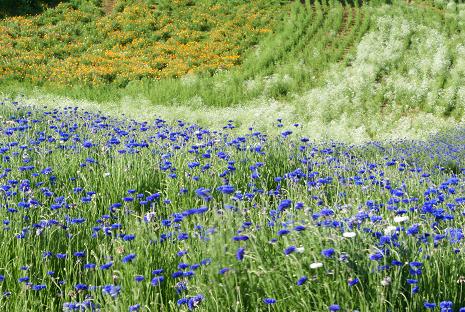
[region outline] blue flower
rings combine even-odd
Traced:
[[[29,278],[27,275],[26,277],[22,277],[17,280],[20,282],[29,282]]]
[[[359,283],[359,279],[357,278],[352,278],[354,279],[349,279],[348,284],[350,287],[351,287]]]
[[[93,263],[88,263],[84,265],[84,269],[92,269],[96,267],[97,266]]]
[[[273,304],[274,304],[278,301],[276,299],[272,298],[265,298],[264,297],[263,302],[268,305]]]
[[[440,301],[439,307],[442,309],[452,309],[453,307],[453,302],[451,301],[442,301],[441,303]]]
[[[123,257],[122,261],[123,263],[127,263],[130,262],[136,258],[136,254],[130,254],[126,255],[125,257]]]
[[[101,265],[100,268],[102,270],[106,270],[110,268],[113,264],[113,262],[108,262],[108,263]]]
[[[224,194],[231,194],[235,192],[235,190],[233,186],[229,185],[224,185],[219,187],[218,186],[217,190]]]
[[[85,284],[77,284],[76,283],[75,288],[77,291],[81,291],[88,290],[88,286]]]
[[[140,307],[140,304],[135,304],[137,305],[133,305],[129,307],[129,312],[135,311],[139,311]]]
[[[40,284],[38,285],[31,286],[33,287],[31,288],[35,291],[39,291],[45,289],[46,289],[46,285]]]
[[[329,306],[329,311],[339,311],[341,309],[339,305],[335,304],[333,304]]]
[[[335,250],[332,248],[328,248],[330,249],[325,249],[320,253],[324,256],[328,258],[332,257],[335,253]]]
[[[284,251],[284,254],[287,255],[288,255],[296,251],[297,250],[296,246],[291,246],[287,247]]]
[[[74,256],[79,257],[85,257],[85,251],[77,251],[79,252],[75,252],[74,255]]]
[[[220,275],[223,275],[227,272],[231,270],[230,268],[226,267],[219,270],[219,272]]]
[[[303,276],[301,277],[300,277],[297,281],[296,285],[299,286],[303,285],[308,279],[308,277],[307,276]]]
[[[374,261],[378,261],[382,259],[384,257],[382,253],[378,252],[375,253],[370,255],[369,258],[370,260]]]
[[[204,296],[201,294],[199,294],[195,296],[190,298],[187,303],[189,311],[194,309],[204,300]]]
[[[160,284],[160,283],[164,281],[164,277],[162,276],[157,276],[153,278],[151,282],[152,287],[153,286],[156,286]]]
[[[120,286],[110,285],[106,285],[102,287],[102,293],[105,294],[109,295],[113,298],[115,298],[119,295],[121,288]]]
[[[162,269],[157,269],[152,271],[152,275],[158,275],[163,273],[165,271]]]
[[[291,207],[292,203],[292,201],[288,199],[283,199],[285,200],[282,200],[278,206],[278,211],[284,211],[286,209]]]
[[[244,257],[245,253],[245,248],[240,247],[240,249],[239,247],[236,253],[236,259],[240,261],[242,261]]]
[[[242,235],[238,236],[234,236],[233,239],[235,241],[245,241],[249,239],[250,238],[246,235]]]

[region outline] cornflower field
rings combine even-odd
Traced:
[[[0,10],[0,311],[153,311],[166,311],[389,312],[410,311],[465,312],[465,114],[465,4],[460,1],[432,0],[308,1],[266,0],[2,0]]]
[[[449,309],[465,306],[462,290],[465,269],[462,225],[465,212],[464,181],[464,129],[434,136],[426,141],[373,142],[362,145],[314,142],[299,134],[299,127],[278,119],[273,126],[283,129],[280,135],[271,136],[253,129],[244,134],[236,133],[233,120],[216,131],[180,121],[170,124],[161,119],[145,122],[110,117],[72,107],[53,109],[32,107],[6,99],[1,106],[2,123],[1,216],[3,220],[1,266],[2,309],[6,311],[24,310],[163,311],[188,310],[211,311],[356,311],[415,311],[438,307]]]

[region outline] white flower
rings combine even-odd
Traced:
[[[397,227],[395,226],[390,225],[389,227],[388,225],[387,229],[386,227],[384,231],[385,235],[390,235],[396,232]]]
[[[394,222],[399,223],[401,223],[410,219],[409,218],[408,216],[397,216],[395,217],[394,218]]]
[[[391,277],[388,276],[386,277],[381,281],[381,285],[383,286],[387,286],[390,285],[390,284],[392,281]]]
[[[310,264],[310,268],[313,269],[317,269],[323,267],[323,263],[317,262]]]
[[[296,252],[301,253],[303,253],[305,249],[304,247],[298,247],[297,249],[296,247]]]
[[[348,238],[352,238],[356,236],[356,233],[354,232],[345,232],[341,235],[343,235],[343,237]]]

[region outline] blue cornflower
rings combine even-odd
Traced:
[[[26,277],[22,277],[18,279],[18,282],[29,282],[29,278],[27,275]]]
[[[188,233],[186,233],[182,232],[184,233],[179,233],[177,237],[177,238],[179,241],[186,240],[190,237],[189,236]]]
[[[436,307],[436,303],[433,303],[427,302],[425,300],[424,304],[423,304],[426,309],[434,309]]]
[[[102,287],[102,292],[103,294],[107,294],[111,296],[112,298],[116,298],[119,295],[121,288],[120,286],[110,285],[106,285]]]
[[[195,296],[190,298],[187,303],[189,311],[195,309],[198,305],[199,304],[204,300],[204,296],[201,294],[199,294]]]
[[[291,207],[292,203],[292,201],[288,199],[283,199],[285,200],[282,200],[278,206],[278,211],[284,211],[286,209]]]
[[[85,284],[77,284],[76,283],[75,288],[77,291],[81,291],[88,290],[88,286]]]
[[[136,311],[138,311],[140,308],[140,304],[135,304],[137,305],[133,305],[129,307],[129,312]]]
[[[92,269],[96,267],[97,266],[93,263],[88,263],[84,265],[84,269]]]
[[[333,304],[329,306],[329,311],[339,311],[341,309],[339,305],[335,304]]]
[[[306,276],[302,276],[302,277],[298,279],[296,285],[299,286],[303,285],[308,279],[308,277]]]
[[[415,261],[413,261],[409,263],[411,267],[422,267],[423,265],[423,263],[421,262]]]
[[[141,275],[136,275],[134,278],[135,281],[137,282],[141,282],[145,280],[145,277]]]
[[[281,236],[286,235],[290,233],[290,231],[286,229],[282,229],[278,231],[277,234],[279,236]]]
[[[195,275],[195,272],[194,272],[190,270],[191,271],[187,271],[183,273],[183,277],[187,277],[189,278]]]
[[[230,268],[226,267],[224,268],[223,268],[219,270],[219,274],[223,275],[227,272],[231,270]]]
[[[165,271],[162,269],[157,269],[152,271],[152,275],[158,275],[163,273]]]
[[[162,276],[157,276],[153,278],[151,282],[152,286],[156,286],[158,285],[162,282],[163,282],[165,278]]]
[[[263,301],[264,303],[269,305],[270,304],[274,304],[278,301],[276,299],[272,298],[264,298]]]
[[[234,236],[233,239],[235,241],[245,241],[249,239],[250,238],[246,235],[242,235],[238,236]]]
[[[328,248],[330,249],[325,249],[320,253],[324,256],[328,258],[333,256],[335,254],[335,250],[332,248]]]
[[[352,278],[354,279],[349,279],[348,284],[348,285],[352,287],[353,286],[357,284],[358,282],[359,284],[359,279],[357,278]]]
[[[113,262],[108,262],[108,263],[101,265],[100,268],[102,270],[106,270],[110,268],[113,264]]]
[[[171,274],[172,279],[173,278],[178,278],[183,276],[183,272],[181,271],[177,271]]]
[[[297,250],[296,246],[290,246],[288,247],[284,250],[284,254],[287,255],[291,254],[292,253]]]
[[[126,241],[131,241],[135,239],[135,235],[133,234],[126,234],[123,236],[123,240]]]
[[[451,301],[442,301],[441,303],[440,301],[439,307],[442,309],[452,309],[453,307],[453,302]]]
[[[85,251],[78,251],[74,253],[74,256],[79,257],[85,257]]]
[[[205,266],[211,264],[212,260],[211,258],[204,258],[206,259],[202,259],[200,262],[201,265]]]
[[[236,253],[236,259],[240,261],[242,261],[244,257],[245,253],[245,248],[240,247],[240,249],[239,247]]]
[[[229,185],[224,185],[219,187],[216,189],[224,194],[231,194],[235,192],[235,190],[233,186]]]
[[[136,258],[136,254],[130,254],[126,255],[125,257],[123,257],[122,261],[123,263],[127,263],[130,262]]]
[[[31,288],[35,291],[39,291],[45,289],[46,289],[46,285],[40,284],[38,285],[31,286],[33,287]]]
[[[370,260],[375,261],[381,260],[383,258],[383,254],[379,252],[377,252],[375,253],[370,255],[369,258]]]
[[[177,254],[178,257],[181,257],[187,254],[189,252],[186,250],[180,250],[182,251],[178,251]]]

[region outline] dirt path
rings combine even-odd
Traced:
[[[103,10],[107,16],[108,15],[111,14],[112,11],[116,3],[116,0],[103,0],[102,2],[102,6]]]

